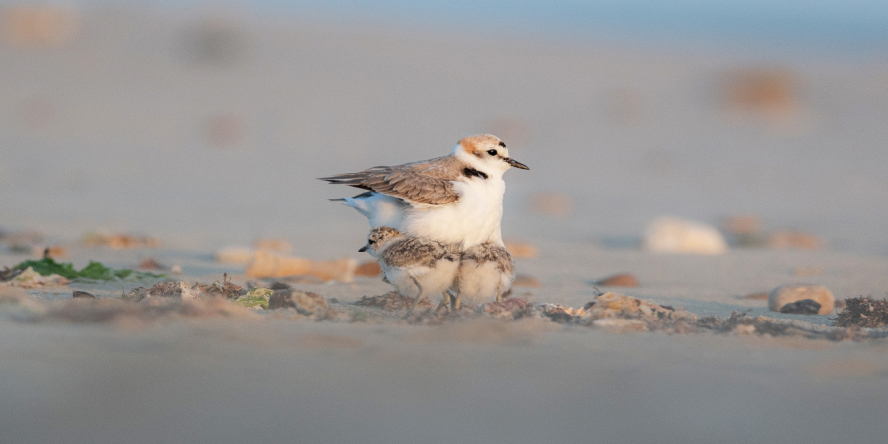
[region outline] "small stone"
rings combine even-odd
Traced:
[[[639,284],[637,279],[634,275],[626,273],[618,274],[604,278],[595,282],[595,285],[615,287],[638,287]]]
[[[806,299],[800,301],[789,303],[780,308],[780,312],[787,314],[802,314],[809,315],[818,314],[822,305],[812,299]]]
[[[171,272],[174,274],[182,274],[182,268],[180,265],[176,264],[171,267]]]
[[[515,258],[534,258],[538,256],[538,248],[529,243],[517,241],[506,241],[505,246],[508,252]]]
[[[780,232],[775,232],[769,235],[766,241],[766,247],[776,249],[790,249],[813,250],[818,250],[824,248],[825,242],[820,237],[807,233],[795,231],[784,231]]]
[[[9,281],[9,285],[19,287],[32,289],[47,286],[59,286],[68,284],[69,280],[57,274],[51,274],[47,276],[43,276],[34,271],[32,267],[29,267]]]
[[[97,299],[95,298],[97,297],[90,293],[83,291],[74,291],[73,294],[73,298],[74,298]]]
[[[760,292],[758,293],[751,293],[741,297],[741,299],[758,300],[768,300],[770,295],[769,293],[764,292]]]
[[[539,287],[541,284],[539,280],[528,275],[524,274],[517,274],[512,284],[513,287]]]
[[[721,234],[713,227],[700,223],[669,217],[663,217],[653,220],[646,230],[643,245],[645,250],[658,253],[681,253],[714,255],[724,253],[727,249],[727,245]]]
[[[281,277],[297,275],[309,275],[317,277],[324,281],[335,280],[346,282],[352,282],[357,264],[354,260],[347,258],[334,261],[315,261],[303,258],[285,256],[267,251],[257,251],[247,265],[246,276],[257,278]]]
[[[283,282],[277,281],[270,284],[269,289],[274,290],[283,290],[290,289],[291,285],[285,282]]]
[[[314,315],[326,311],[327,303],[325,299],[319,295],[311,292],[306,292],[290,289],[285,290],[278,290],[273,293],[269,299],[268,309],[289,308],[295,308],[298,313],[305,315]]]
[[[160,244],[159,240],[153,237],[132,235],[125,233],[111,233],[105,230],[96,230],[98,231],[87,233],[83,236],[82,240],[83,246],[94,247],[106,247],[117,250],[122,249],[151,248],[157,248]]]
[[[160,270],[166,268],[156,260],[152,258],[145,258],[140,261],[139,268],[141,269],[145,269]]]
[[[359,265],[355,270],[355,276],[373,277],[378,276],[383,273],[377,261],[368,261]]]
[[[788,304],[795,303],[806,300],[810,300],[820,305],[819,309],[816,313],[822,315],[831,313],[835,305],[835,299],[833,295],[827,288],[818,285],[796,284],[789,284],[776,287],[770,294],[769,299],[769,309],[778,312],[782,312],[783,307]],[[796,305],[796,308],[804,307],[804,310],[810,310],[811,304],[804,304],[801,306]]]
[[[727,217],[722,220],[723,229],[728,233],[735,235],[753,235],[757,234],[761,231],[762,223],[761,219],[757,216],[751,215],[736,215]]]

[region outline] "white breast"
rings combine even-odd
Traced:
[[[437,206],[415,207],[408,209],[399,230],[412,235],[433,239],[446,244],[459,244],[464,249],[476,244],[489,241],[503,246],[501,233],[502,201],[505,189],[505,182],[499,177],[491,177],[487,179],[473,178],[453,183],[460,196],[458,201],[452,204]]]

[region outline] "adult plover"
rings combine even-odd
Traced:
[[[479,243],[488,242],[503,245],[501,233],[502,203],[505,186],[502,176],[510,167],[530,169],[525,165],[510,158],[505,143],[493,135],[477,135],[464,138],[457,143],[450,155],[433,159],[394,166],[381,166],[354,173],[340,174],[320,179],[333,184],[343,184],[370,191],[351,198],[341,199],[345,204],[353,207],[369,218],[372,227],[391,226],[408,235],[435,240],[447,245],[455,245],[462,250]]]
[[[458,272],[451,288],[456,294],[451,304],[453,309],[459,309],[462,298],[467,299],[478,305],[485,299],[495,297],[496,301],[500,301],[504,292],[508,291],[515,277],[513,260],[509,252],[501,246],[488,241],[471,247],[462,252]]]
[[[452,285],[459,266],[459,254],[452,251],[441,243],[433,240],[404,235],[394,228],[386,227],[379,227],[371,230],[367,244],[359,250],[367,252],[377,258],[386,280],[396,287],[399,294],[416,299],[404,318],[410,316],[422,297],[442,293],[445,300],[449,300],[446,290]]]

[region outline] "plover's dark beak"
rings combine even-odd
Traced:
[[[357,251],[361,252],[365,252],[368,248],[368,246],[366,245],[362,247]]]
[[[529,167],[521,163],[510,158],[506,158],[505,161],[512,166],[518,168],[526,170],[529,170]]]

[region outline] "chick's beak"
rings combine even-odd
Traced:
[[[368,245],[366,245],[362,247],[357,251],[361,252],[365,252],[368,249]]]
[[[526,170],[529,170],[529,167],[521,163],[510,158],[506,158],[505,161],[510,165],[514,167]]]

